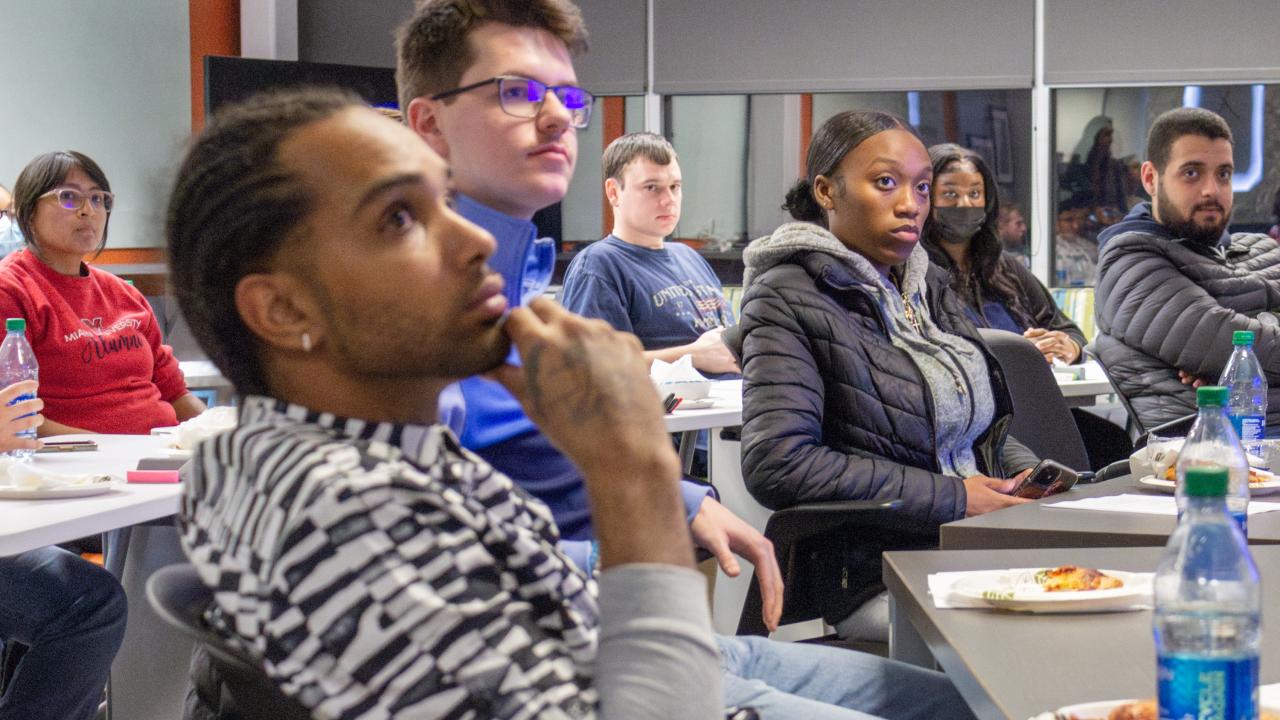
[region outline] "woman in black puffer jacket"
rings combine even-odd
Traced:
[[[816,500],[902,499],[904,522],[934,531],[942,523],[1022,502],[1009,496],[1019,473],[1033,466],[1037,458],[1006,435],[1012,406],[999,368],[949,289],[945,272],[932,265],[918,239],[929,210],[932,169],[929,156],[913,130],[896,116],[855,110],[834,116],[814,135],[808,154],[809,177],[789,193],[786,207],[799,222],[783,225],[772,236],[755,241],[746,251],[746,287],[739,324],[725,338],[741,359],[744,378],[743,469],[748,490],[764,505],[778,509]]]

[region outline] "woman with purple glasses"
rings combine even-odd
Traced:
[[[203,403],[189,392],[171,348],[163,344],[159,324],[144,296],[118,277],[85,263],[103,250],[115,200],[104,172],[92,158],[72,150],[40,154],[23,169],[14,186],[13,208],[27,247],[0,261],[0,318],[25,318],[28,337],[41,368],[40,396],[44,401],[46,422],[40,427],[40,435],[83,433],[147,434],[154,427],[172,426],[205,410]]]

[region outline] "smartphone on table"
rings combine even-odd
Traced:
[[[73,452],[96,451],[98,448],[97,443],[91,440],[72,440],[70,441],[45,441],[43,445],[37,452],[42,453],[67,452]]]
[[[1061,493],[1071,489],[1080,477],[1079,473],[1061,464],[1051,460],[1042,460],[1035,467],[1010,494],[1016,497],[1032,499],[1037,499]]]

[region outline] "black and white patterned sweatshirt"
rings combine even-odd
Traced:
[[[400,425],[340,418],[260,396],[243,401],[238,427],[199,445],[186,484],[180,519],[185,549],[215,598],[209,622],[256,657],[279,686],[322,718],[722,718],[719,669],[701,575],[690,569],[659,565],[623,565],[601,573],[598,586],[557,549],[558,534],[548,509],[462,447],[445,427]]]

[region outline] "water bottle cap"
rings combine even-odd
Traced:
[[[1220,466],[1196,466],[1187,468],[1183,479],[1185,492],[1188,497],[1224,497],[1227,491],[1229,474],[1227,468]]]
[[[1200,386],[1196,392],[1197,407],[1225,407],[1227,403],[1229,395],[1227,388],[1222,386]]]
[[[1232,341],[1233,345],[1252,345],[1256,339],[1253,331],[1234,331],[1233,334]]]
[[[6,332],[25,332],[26,322],[24,318],[8,318],[6,321]]]

